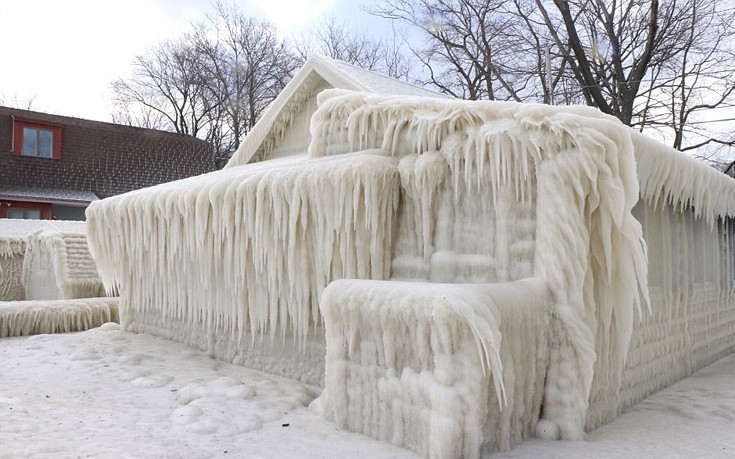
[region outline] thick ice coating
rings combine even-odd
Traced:
[[[16,301],[0,302],[0,338],[39,334],[61,333],[87,330],[118,319],[118,298],[85,298],[81,299],[51,300],[47,301]]]
[[[1,219],[0,224],[0,301],[27,300],[44,300],[84,298],[102,296],[103,286],[87,246],[84,222]]]
[[[583,432],[596,359],[595,337],[599,334],[611,337],[604,350],[604,366],[618,388],[632,329],[633,317],[647,301],[645,245],[640,224],[630,213],[638,198],[638,185],[631,132],[616,121],[591,108],[579,107],[562,110],[546,106],[400,98],[331,90],[320,93],[320,105],[312,120],[311,155],[334,154],[361,148],[381,148],[396,156],[439,150],[447,161],[455,188],[457,201],[472,199],[472,192],[488,184],[497,203],[502,189],[510,189],[520,202],[531,200],[535,189],[537,196],[535,274],[546,280],[555,297],[554,316],[559,323],[551,325],[560,336],[552,350],[543,416],[556,424],[563,438],[580,438]]]
[[[391,443],[409,445],[423,457],[479,457],[480,449],[506,449],[531,434],[541,407],[545,369],[548,363],[548,334],[551,297],[541,279],[527,279],[509,283],[483,284],[455,284],[342,280],[333,282],[325,290],[322,303],[327,330],[327,357],[325,389],[321,397],[326,416],[341,426]]]
[[[178,339],[213,350],[215,336],[227,336],[244,349],[264,335],[283,341],[291,337],[301,344],[321,325],[318,297],[331,280],[345,277],[385,279],[389,276],[391,230],[398,199],[397,161],[374,151],[332,159],[310,160],[291,158],[226,170],[115,197],[94,204],[87,210],[91,248],[108,289],[119,289],[123,308],[122,323],[131,329],[169,328]]]

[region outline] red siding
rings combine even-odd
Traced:
[[[10,201],[4,200],[0,202],[0,218],[7,218],[8,208],[11,207],[15,207],[40,210],[41,215],[41,219],[48,220],[52,218],[52,204],[48,203],[42,203],[19,201]]]

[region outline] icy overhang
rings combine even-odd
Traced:
[[[698,218],[703,218],[711,224],[715,223],[718,217],[735,217],[735,180],[728,176],[686,154],[658,142],[640,133],[630,130],[632,139],[634,143],[641,197],[654,206],[666,203],[680,210],[691,208]]]

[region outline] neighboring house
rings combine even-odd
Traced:
[[[345,62],[317,55],[310,57],[265,111],[228,163],[226,168],[264,160],[305,153],[311,140],[310,129],[311,116],[317,108],[317,94],[326,89],[341,89],[381,94],[411,97],[415,96],[448,99],[449,97],[418,86],[354,66]]]
[[[0,218],[83,220],[86,207],[93,201],[137,189],[208,172],[214,169],[214,159],[211,145],[193,137],[167,132],[42,113],[5,107],[0,107]]]

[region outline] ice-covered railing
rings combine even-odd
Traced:
[[[551,305],[551,295],[541,279],[527,279],[510,283],[488,284],[452,284],[380,281],[335,280],[325,291],[322,302],[327,334],[327,357],[325,383],[321,404],[326,416],[342,427],[414,450],[422,456],[440,458],[479,457],[481,451],[507,450],[532,433],[540,412],[548,353]]]
[[[81,331],[100,326],[104,323],[112,321],[118,321],[118,298],[86,298],[82,299],[52,300],[48,301],[20,301],[0,302],[0,338],[8,337]]]
[[[520,202],[532,198],[534,189],[537,197],[535,275],[546,280],[555,298],[553,331],[557,336],[550,351],[550,366],[546,386],[543,429],[549,437],[581,438],[591,391],[600,388],[593,384],[596,369],[617,391],[633,326],[633,314],[648,302],[646,279],[647,264],[641,227],[630,212],[640,196],[631,131],[613,118],[588,107],[557,107],[491,102],[443,101],[328,90],[319,94],[319,108],[312,117],[310,155],[332,155],[363,148],[381,148],[396,156],[440,151],[449,165],[451,181],[469,184],[488,184],[499,197],[501,188],[510,187]]]
[[[396,160],[376,152],[321,159],[288,158],[232,168],[95,202],[87,210],[90,245],[107,288],[120,288],[122,325],[134,329],[146,329],[146,324],[167,330],[166,335],[184,341],[210,347],[219,336],[230,336],[234,342],[245,347],[264,335],[280,339],[292,334],[299,343],[322,322],[317,302],[322,290],[331,280],[344,277],[384,279],[389,276],[393,218],[398,200],[399,179]]]

